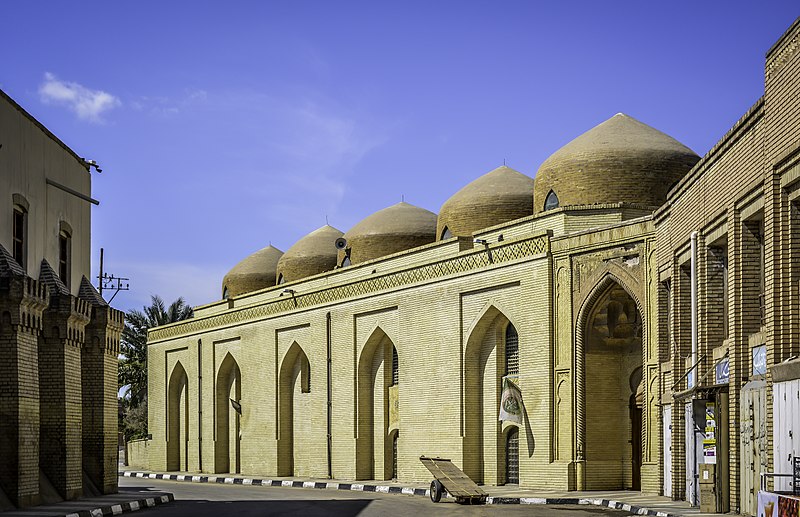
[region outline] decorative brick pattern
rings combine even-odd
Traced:
[[[544,237],[536,237],[493,248],[491,254],[480,251],[455,258],[413,268],[306,294],[299,293],[285,296],[278,300],[255,307],[229,312],[203,319],[191,320],[163,328],[151,330],[149,334],[149,342],[153,343],[178,336],[231,325],[290,311],[362,296],[377,292],[429,281],[489,266],[543,254],[548,251],[548,240]]]

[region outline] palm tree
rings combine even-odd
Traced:
[[[127,312],[125,318],[125,325],[121,338],[121,356],[119,364],[118,379],[119,387],[129,386],[127,406],[132,407],[137,407],[146,399],[147,381],[147,332],[149,328],[168,324],[187,319],[193,316],[193,309],[180,297],[167,307],[162,299],[156,295],[152,295],[150,306],[144,306],[142,311],[134,309]]]

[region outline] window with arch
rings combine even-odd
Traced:
[[[447,226],[445,226],[442,231],[440,238],[440,240],[446,240],[452,238],[453,236],[451,232]]]
[[[343,260],[342,261],[341,266],[342,268],[350,266],[351,264],[350,252],[351,250],[349,248],[345,251],[345,255]]]
[[[544,211],[551,210],[559,207],[559,200],[556,193],[551,189],[546,198],[544,206]]]
[[[229,291],[228,289],[226,285],[223,289],[222,299],[228,299],[229,297]]]
[[[398,385],[399,381],[399,365],[397,352],[396,348],[392,345],[392,386]]]
[[[278,274],[277,285],[281,285],[282,284],[286,282],[282,273]]]
[[[519,484],[519,433],[518,428],[515,426],[509,429],[506,435],[506,484]]]
[[[70,288],[71,253],[72,240],[71,234],[67,229],[62,229],[59,234],[59,260],[58,264],[59,270],[59,277],[67,288]]]
[[[506,328],[505,337],[505,371],[506,375],[517,375],[519,372],[519,357],[518,334],[513,324],[509,323]]]
[[[391,479],[396,480],[397,479],[398,467],[398,443],[399,431],[396,431],[393,436],[392,441],[392,474]]]
[[[26,269],[27,241],[27,211],[26,207],[20,204],[15,204],[13,208],[12,235],[12,253],[13,257],[22,268]]]

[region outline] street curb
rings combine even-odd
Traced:
[[[430,493],[428,489],[406,487],[373,485],[369,484],[306,481],[296,480],[272,480],[268,479],[175,474],[153,473],[130,471],[119,472],[119,477],[131,477],[203,483],[232,484],[271,487],[284,487],[324,489],[402,494],[427,497]],[[622,502],[603,499],[581,498],[546,498],[524,497],[490,497],[486,497],[486,504],[528,504],[551,505],[592,505],[627,511],[637,515],[644,515],[656,517],[681,517],[678,515],[665,512],[660,512]]]
[[[174,497],[172,493],[156,497],[145,498],[116,504],[111,504],[99,507],[89,510],[81,510],[76,512],[65,514],[65,517],[98,517],[112,515],[117,515],[142,509],[156,506],[174,501]]]

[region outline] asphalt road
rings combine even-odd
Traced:
[[[150,490],[173,492],[176,502],[136,512],[138,516],[221,516],[225,517],[278,516],[383,516],[390,515],[416,517],[431,515],[504,515],[583,517],[625,516],[631,513],[593,506],[497,505],[465,506],[446,499],[436,505],[425,497],[405,495],[313,489],[213,484],[131,478],[119,478],[120,490]]]

